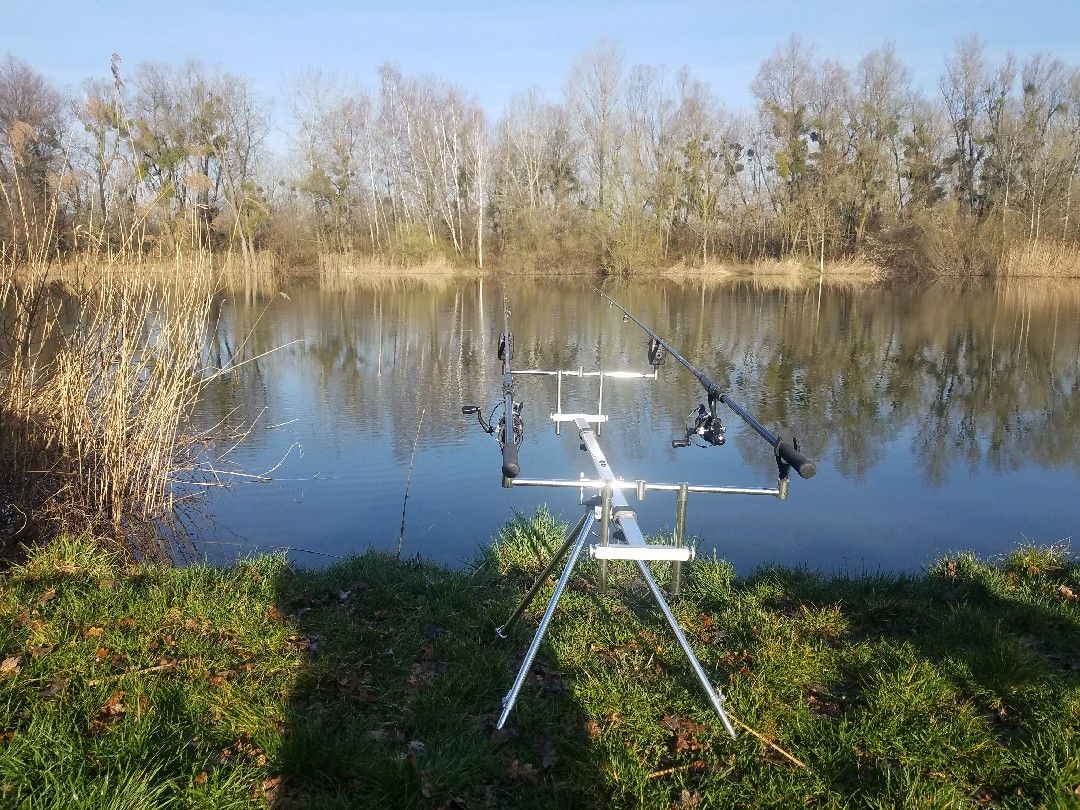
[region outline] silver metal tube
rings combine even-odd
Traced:
[[[496,729],[502,729],[513,707],[536,656],[540,644],[556,609],[559,600],[568,582],[588,535],[588,530],[583,530],[579,535],[571,550],[569,557],[532,641],[516,678],[510,690],[503,700],[503,710],[496,725]]]
[[[563,372],[561,371],[556,372],[557,382],[557,412],[561,417],[562,411],[561,403],[562,393],[562,380]],[[561,420],[556,420],[555,425],[555,431],[558,436],[561,431]]]
[[[688,484],[682,483],[678,489],[676,504],[676,515],[673,542],[676,547],[682,547],[684,540],[686,511],[688,496]],[[671,591],[673,598],[678,597],[681,584],[681,575],[682,565],[680,561],[673,561],[671,572]]]
[[[731,737],[735,739],[735,731],[723,707],[725,699],[721,691],[713,686],[692,649],[681,628],[670,609],[645,562],[638,560],[637,565],[653,596],[674,633],[679,644],[690,663],[709,700]]]
[[[591,507],[584,512],[579,520],[567,533],[562,544],[536,579],[534,583],[507,621],[495,630],[497,636],[505,639],[520,617],[531,603],[551,573],[559,564],[567,551],[582,531],[588,534],[595,520],[594,511]]]
[[[609,545],[610,533],[610,524],[612,501],[612,488],[606,485],[601,491],[601,513],[600,546],[605,547]],[[607,588],[607,560],[599,560],[599,588],[601,593],[605,593]]]
[[[688,485],[687,490],[692,493],[742,495],[779,496],[779,490],[775,488],[753,488],[722,486]],[[678,492],[680,485],[676,484],[653,484],[646,487],[655,491],[667,491]]]
[[[655,484],[645,483],[642,489],[639,481],[626,481],[616,480],[609,482],[598,479],[530,479],[516,478],[512,483],[513,487],[526,486],[539,487],[600,489],[609,485],[613,491],[629,490],[663,492],[679,492],[680,484]],[[782,489],[766,488],[751,488],[689,485],[686,490],[690,493],[748,495],[756,495],[782,497]]]
[[[599,388],[598,401],[597,414],[603,414],[603,409],[602,403],[603,401],[603,395],[604,377],[601,373],[599,377]],[[598,424],[596,430],[597,436],[601,435],[600,424]]]

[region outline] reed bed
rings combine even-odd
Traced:
[[[744,264],[736,263],[711,263],[702,267],[679,265],[661,269],[660,277],[679,283],[718,283],[750,281],[767,289],[799,289],[820,284],[831,287],[840,286],[847,288],[867,286],[876,283],[884,278],[884,272],[881,267],[867,260],[855,258],[826,263],[823,275],[817,266],[790,258],[786,259],[766,259]]]
[[[447,282],[463,276],[482,275],[480,271],[464,269],[442,258],[431,258],[417,264],[400,264],[364,254],[340,253],[319,253],[317,259],[317,274],[321,282],[335,287],[354,282],[377,283],[405,278]]]
[[[1001,275],[1007,278],[1063,278],[1073,279],[1080,278],[1080,250],[1074,245],[1039,241],[1007,249],[1002,261]]]
[[[21,279],[12,266],[6,269],[0,303],[4,318],[0,375],[6,385],[0,407],[0,461],[5,471],[0,482],[0,494],[22,518],[6,532],[6,541],[22,542],[63,529],[90,529],[118,540],[141,542],[143,551],[157,551],[144,542],[156,536],[155,526],[174,504],[173,481],[185,471],[194,471],[202,443],[189,424],[192,408],[209,378],[202,365],[212,288],[199,266],[177,261],[169,284],[161,284],[149,275],[102,274],[91,284],[65,283],[54,277],[54,268],[41,262]]]

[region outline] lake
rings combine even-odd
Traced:
[[[795,437],[818,465],[817,477],[805,481],[792,473],[789,499],[691,494],[686,523],[700,554],[718,554],[744,573],[772,563],[846,572],[917,570],[950,551],[1001,554],[1021,542],[1048,543],[1069,539],[1080,525],[1080,286],[1068,286],[786,288],[750,281],[717,285],[607,281],[604,289],[681,351],[774,432]],[[214,360],[255,358],[211,386],[198,408],[199,425],[247,423],[251,430],[230,456],[238,475],[203,499],[193,522],[197,552],[217,561],[280,548],[308,566],[367,549],[397,550],[410,465],[402,554],[466,567],[515,513],[530,515],[542,504],[567,522],[579,516],[578,491],[500,487],[500,448],[460,407],[478,403],[487,413],[501,395],[501,366],[496,355],[504,292],[510,304],[516,368],[649,371],[646,334],[602,301],[586,280],[529,279],[421,283],[399,282],[331,288],[297,282],[279,295],[222,297],[215,309]],[[600,442],[617,474],[631,480],[768,487],[777,481],[772,448],[722,406],[728,439],[723,447],[674,449],[671,445],[704,395],[696,380],[669,358],[656,380],[605,380]],[[573,478],[594,473],[571,424],[554,433],[556,383],[548,377],[519,377],[516,387],[527,427],[520,453],[523,478]],[[674,496],[650,492],[635,508],[646,532],[670,531],[674,522]],[[596,378],[563,380],[563,410],[594,412],[598,401]]]

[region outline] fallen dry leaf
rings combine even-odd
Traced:
[[[126,707],[123,702],[125,692],[121,691],[117,691],[111,695],[98,711],[97,715],[90,721],[90,728],[100,730],[106,727],[126,712]]]
[[[528,784],[537,784],[539,780],[539,776],[535,767],[528,763],[522,764],[516,759],[507,767],[507,774],[511,779]]]
[[[61,694],[67,686],[67,682],[63,678],[57,677],[46,686],[39,690],[38,695],[44,699],[51,699]]]
[[[672,805],[672,808],[679,810],[694,810],[700,806],[702,799],[701,794],[697,791],[690,791],[684,788],[681,791],[679,796]]]
[[[55,645],[49,644],[42,644],[29,647],[29,652],[32,658],[37,658],[47,654],[55,649]]]
[[[36,604],[39,605],[43,605],[54,598],[57,594],[56,589],[50,589],[39,597]]]
[[[196,785],[204,785],[208,779],[208,775],[205,771],[201,771],[195,778],[194,781]]]
[[[114,716],[122,714],[127,710],[123,703],[124,691],[116,691],[108,698],[106,702],[99,711],[99,714]]]
[[[85,635],[88,637],[98,637],[102,635],[104,631],[102,627],[90,627],[85,630]]]
[[[550,739],[546,738],[537,745],[537,752],[540,757],[540,762],[542,770],[551,770],[556,763],[556,747]]]
[[[236,675],[235,671],[230,669],[226,669],[224,670],[211,670],[208,672],[210,683],[216,686],[221,685]]]
[[[0,664],[0,676],[11,676],[17,674],[21,669],[21,656],[16,655],[5,658]]]
[[[278,791],[282,781],[282,777],[277,776],[263,780],[261,787],[261,794],[267,804],[273,806],[275,803]]]
[[[1077,600],[1077,595],[1069,586],[1062,584],[1058,589],[1058,593],[1066,599],[1071,600]]]

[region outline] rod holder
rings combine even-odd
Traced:
[[[612,499],[612,490],[611,486],[605,486],[601,491],[601,508],[600,546],[605,547],[609,545],[610,537],[610,526]],[[607,563],[606,559],[599,559],[599,588],[602,594],[607,591]]]
[[[688,484],[684,482],[679,484],[676,498],[676,513],[673,543],[678,549],[683,546],[685,535],[685,522],[689,488]],[[681,586],[681,579],[682,563],[675,560],[672,564],[671,577],[671,593],[673,598],[678,597]]]

